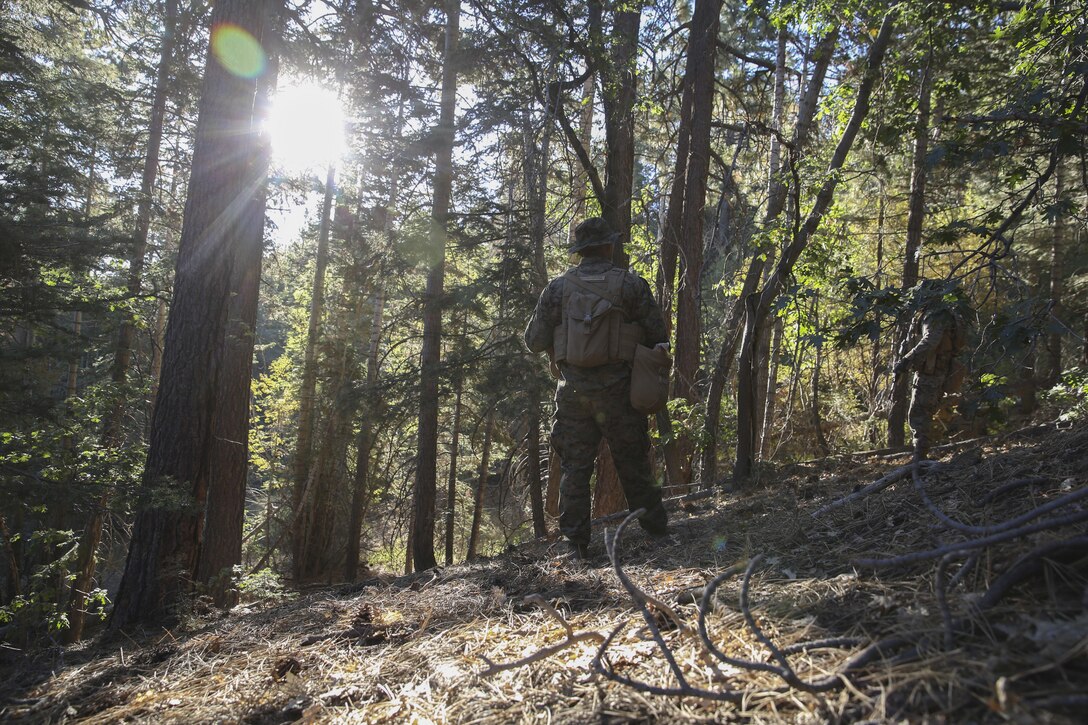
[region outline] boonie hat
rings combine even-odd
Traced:
[[[575,230],[575,240],[568,251],[574,253],[590,247],[617,243],[621,237],[621,233],[613,231],[607,222],[602,217],[590,217],[579,224]]]

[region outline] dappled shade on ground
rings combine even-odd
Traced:
[[[541,540],[478,564],[298,593],[281,602],[252,602],[219,619],[195,617],[189,629],[155,634],[142,640],[118,639],[24,657],[8,652],[2,716],[7,719],[102,722],[122,720],[283,722],[308,715],[345,722],[419,721],[497,723],[531,719],[546,710],[553,722],[638,719],[788,721],[946,718],[950,721],[994,721],[1075,722],[1088,685],[1085,546],[1075,546],[1017,582],[984,613],[971,606],[1020,557],[1045,542],[1084,536],[1084,521],[987,547],[971,569],[958,576],[963,557],[946,567],[947,610],[955,629],[951,648],[934,582],[939,559],[880,568],[856,565],[859,560],[891,557],[980,536],[943,528],[906,475],[883,490],[826,508],[910,460],[902,456],[831,458],[767,472],[753,489],[675,506],[676,543],[661,549],[637,530],[626,533],[618,551],[624,571],[641,588],[672,607],[694,628],[700,588],[728,567],[765,555],[749,581],[751,614],[777,648],[829,637],[857,638],[858,645],[788,654],[799,677],[812,680],[839,672],[845,660],[869,643],[902,634],[910,643],[852,673],[830,693],[810,694],[786,687],[776,675],[713,663],[694,636],[658,620],[665,641],[690,684],[709,690],[741,690],[749,694],[739,703],[651,695],[595,676],[591,667],[598,643],[579,641],[535,663],[482,678],[485,662],[508,663],[564,640],[563,625],[523,598],[538,594],[579,632],[608,632],[629,621],[607,653],[610,668],[640,683],[675,687],[669,668],[604,556],[603,532],[596,531],[588,565],[560,560],[557,546]],[[1088,430],[1050,428],[949,451],[922,479],[932,504],[954,519],[985,529],[1086,487]],[[764,662],[773,660],[743,621],[737,575],[723,584],[705,621],[713,645],[734,658]],[[1081,510],[1076,502],[1032,522]]]

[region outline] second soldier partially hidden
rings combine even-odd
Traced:
[[[920,458],[926,458],[933,442],[933,422],[942,407],[942,400],[946,395],[951,397],[958,393],[963,383],[966,369],[959,357],[965,346],[970,307],[962,290],[956,285],[946,285],[936,280],[925,280],[918,286],[915,296],[920,308],[912,330],[912,335],[904,344],[914,343],[910,350],[901,350],[894,372],[898,375],[912,370],[914,375],[908,419],[912,431],[915,455]]]
[[[650,347],[667,342],[666,327],[659,307],[646,281],[634,273],[612,265],[612,251],[620,236],[601,218],[593,216],[577,226],[571,252],[582,256],[578,265],[551,281],[544,289],[525,332],[525,343],[532,352],[547,352],[559,373],[551,444],[561,459],[560,504],[560,531],[570,544],[571,554],[581,560],[588,556],[591,533],[591,506],[590,483],[602,435],[607,441],[630,510],[645,509],[639,523],[653,537],[667,536],[667,516],[661,500],[661,490],[652,477],[649,462],[650,443],[647,416],[634,410],[630,401],[631,364],[637,344]]]

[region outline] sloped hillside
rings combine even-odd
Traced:
[[[195,615],[185,629],[96,641],[81,650],[5,654],[2,719],[31,722],[615,722],[894,722],[1081,722],[1088,699],[1088,429],[1047,427],[940,451],[941,459],[911,469],[908,456],[842,457],[770,471],[748,490],[673,503],[674,543],[656,547],[636,527],[625,529],[608,562],[605,539],[614,540],[616,521],[594,534],[593,561],[583,565],[558,558],[556,545],[541,541],[475,565],[316,590],[242,606],[225,616]]]

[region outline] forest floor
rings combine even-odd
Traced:
[[[190,618],[185,627],[134,638],[99,638],[79,647],[4,656],[0,719],[17,722],[437,722],[475,723],[702,722],[1082,722],[1088,699],[1088,530],[1082,495],[1088,494],[1088,426],[1061,429],[1051,426],[938,450],[939,463],[918,469],[928,504],[910,475],[910,456],[843,456],[766,470],[755,486],[672,505],[673,543],[657,546],[635,526],[626,529],[615,549],[618,571],[606,555],[606,527],[595,530],[591,562],[565,562],[554,542],[536,541],[486,561],[408,576],[316,589],[241,605],[227,614]],[[918,560],[880,566],[864,561],[916,553]],[[891,473],[894,483],[867,494],[864,488]],[[507,669],[502,666],[534,654],[536,661]],[[952,555],[922,554],[943,546]]]

